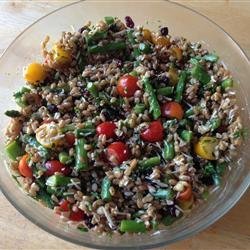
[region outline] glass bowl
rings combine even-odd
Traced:
[[[22,68],[30,62],[40,59],[40,43],[48,33],[51,37],[52,41],[58,39],[62,30],[70,30],[73,26],[76,30],[89,20],[97,21],[106,16],[116,16],[123,18],[127,15],[131,16],[136,24],[144,25],[157,31],[159,24],[168,26],[171,34],[175,36],[183,36],[192,41],[203,41],[205,47],[212,51],[215,50],[220,56],[232,72],[234,77],[237,81],[237,87],[239,104],[242,108],[241,113],[244,124],[249,124],[250,76],[249,60],[240,48],[229,35],[214,23],[203,16],[185,7],[166,1],[134,2],[127,3],[123,1],[108,2],[82,1],[64,7],[40,19],[20,34],[4,53],[0,61],[0,110],[1,118],[0,129],[4,130],[9,119],[3,115],[4,111],[15,106],[14,102],[11,97],[13,92],[23,84],[22,75]],[[195,209],[190,215],[163,231],[141,235],[105,236],[99,236],[93,233],[84,233],[70,228],[59,220],[58,216],[54,215],[52,211],[42,206],[26,195],[19,189],[10,175],[6,167],[8,159],[4,153],[4,137],[2,132],[0,138],[0,159],[4,166],[0,167],[0,182],[2,191],[10,202],[26,217],[32,222],[47,231],[63,239],[86,247],[97,248],[142,249],[162,246],[190,236],[204,229],[213,223],[226,213],[240,198],[249,185],[250,140],[247,140],[239,151],[239,160],[232,164],[232,171],[224,179],[222,186],[213,192],[206,203]]]

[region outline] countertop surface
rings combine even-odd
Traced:
[[[250,249],[250,218],[249,213],[250,205],[250,192],[248,191],[237,204],[237,205],[218,221],[202,232],[190,238],[161,249],[175,250],[179,249],[184,250],[231,250]],[[38,249],[58,249],[62,250],[71,249],[87,249],[82,247],[66,242],[47,233],[33,224],[21,215],[6,199],[0,191],[0,249],[17,249],[21,250]],[[250,0],[240,1],[233,1],[229,0],[221,1],[205,1],[174,1],[192,8],[197,11],[207,16],[218,24],[234,38],[244,50],[250,58]],[[75,1],[0,1],[0,54],[4,51],[11,41],[26,27],[42,16],[58,8]]]

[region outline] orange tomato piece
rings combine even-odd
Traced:
[[[177,199],[179,200],[177,201],[186,201],[190,199],[191,199],[192,195],[192,188],[190,184],[189,186],[187,186],[183,192],[181,192]]]
[[[28,161],[27,163],[29,156],[30,155],[26,154],[25,155],[24,154],[19,162],[18,169],[21,175],[25,177],[29,177],[32,178],[33,174],[32,170],[28,165]]]

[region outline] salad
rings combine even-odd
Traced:
[[[216,53],[207,51],[199,42],[191,42],[182,37],[172,38],[166,26],[154,32],[143,26],[135,26],[131,17],[127,16],[124,22],[115,17],[106,17],[95,25],[89,22],[77,31],[63,32],[61,38],[51,46],[47,36],[41,45],[43,59],[42,63],[34,62],[26,66],[24,70],[25,85],[13,95],[20,110],[9,110],[4,113],[11,118],[6,133],[6,152],[10,160],[10,166],[13,176],[27,194],[51,209],[65,221],[83,231],[91,230],[100,233],[140,233],[168,226],[184,216],[205,200],[212,191],[222,182],[225,171],[229,171],[232,159],[236,156],[237,148],[241,144],[244,131],[238,111],[232,76]]]

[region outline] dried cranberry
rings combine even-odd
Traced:
[[[161,35],[166,36],[168,35],[168,27],[162,27],[160,30]]]
[[[169,82],[169,78],[165,75],[159,75],[157,78],[158,82],[168,84]]]
[[[130,16],[126,16],[125,18],[126,26],[130,28],[134,28],[134,23],[131,17]]]

